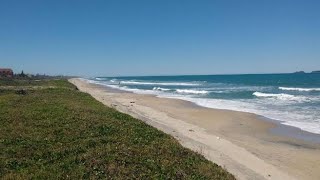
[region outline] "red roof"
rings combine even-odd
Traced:
[[[0,68],[0,71],[12,71],[12,69],[6,68]]]

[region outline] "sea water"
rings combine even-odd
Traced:
[[[296,127],[309,132],[320,134],[320,74],[259,74],[255,75],[198,75],[176,76],[156,76],[122,77],[101,77],[91,78],[90,82],[136,93],[149,94],[153,94],[162,97],[174,98],[181,99],[193,102],[198,105],[210,108],[234,110],[239,111],[255,113],[280,122],[280,123]]]

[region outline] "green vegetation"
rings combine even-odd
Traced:
[[[46,87],[50,86],[62,88],[73,88],[75,87],[66,80],[56,79],[57,80],[51,79],[41,79],[37,80],[30,78],[24,78],[20,79],[14,78],[16,79],[7,78],[3,78],[5,79],[0,79],[0,86],[7,86],[19,87],[24,86],[22,87],[39,86]],[[1,87],[0,88],[1,90]]]
[[[20,94],[13,90],[0,90],[0,179],[94,179],[203,179],[234,179],[234,177],[219,166],[208,161],[202,156],[183,147],[172,137],[132,117],[105,106],[87,94],[77,91],[73,85],[64,80],[54,80],[23,82],[19,79],[8,83],[13,86],[31,84],[37,86],[53,86],[57,88],[47,88],[32,90],[27,90],[27,94]],[[9,84],[0,80],[0,85]]]

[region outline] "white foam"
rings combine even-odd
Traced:
[[[308,122],[304,122],[292,121],[289,121],[281,123],[289,126],[291,126],[296,127],[306,131],[318,134],[320,134],[320,123]]]
[[[264,106],[266,104],[260,104],[249,100],[245,101],[226,100],[218,99],[195,98],[189,97],[183,96],[185,97],[170,97],[173,98],[180,99],[192,102],[200,106],[217,109],[222,109],[238,111],[258,114],[271,119],[279,121],[283,124],[299,128],[306,131],[320,134],[320,120],[318,120],[318,123],[313,119],[316,115],[307,113],[306,114],[297,112],[293,110],[271,109]]]
[[[131,92],[139,94],[147,94],[162,95],[156,91],[158,90],[147,90],[132,88],[126,87],[128,86],[123,86],[111,84],[103,83],[91,80],[88,80],[89,84],[90,83],[101,85],[115,89],[119,89],[119,90]],[[169,88],[168,90],[170,90]]]
[[[301,102],[303,101],[307,101],[310,100],[306,97],[302,96],[296,96],[288,94],[281,93],[279,94],[266,93],[258,92],[254,92],[253,95],[257,97],[271,98],[275,98],[280,100],[289,101],[297,101]]]
[[[116,79],[112,79],[112,80],[109,81],[113,83],[116,82]]]
[[[177,89],[176,92],[183,94],[206,94],[210,92],[203,90],[199,90],[185,89]]]
[[[174,82],[150,82],[134,81],[122,81],[119,83],[123,84],[127,84],[140,85],[156,85],[173,86],[197,86],[201,84],[196,83],[190,83]]]
[[[97,78],[99,77],[95,78],[95,79],[100,81],[105,79],[103,78]]]
[[[264,93],[258,92],[254,92],[253,95],[259,97],[285,97],[290,98],[294,97],[294,95],[284,94],[283,93],[279,94]]]
[[[304,91],[308,92],[313,91],[320,91],[320,88],[304,88],[290,87],[279,87],[280,90],[293,91]]]
[[[214,93],[220,93],[218,94],[225,93],[229,93],[226,91],[211,91]]]
[[[158,91],[170,91],[171,89],[164,88],[158,87],[154,87],[153,90]]]

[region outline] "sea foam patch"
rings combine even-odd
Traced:
[[[287,101],[299,101],[297,102],[309,101],[310,99],[306,97],[302,96],[297,96],[283,93],[277,94],[270,93],[254,92],[253,95],[257,97],[270,98],[276,98],[280,100]]]
[[[158,87],[154,87],[153,90],[158,91],[170,91],[172,89]]]
[[[205,90],[201,90],[187,89],[177,89],[176,91],[177,93],[186,94],[207,94],[210,92]]]
[[[320,91],[320,88],[305,88],[291,87],[279,87],[280,90],[291,91],[303,91],[301,92],[305,91],[307,92],[314,91]]]

